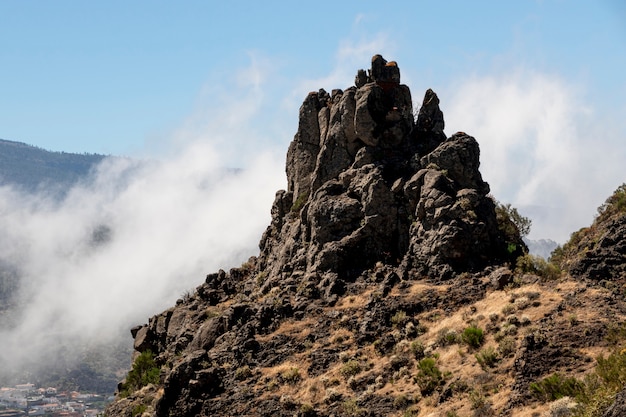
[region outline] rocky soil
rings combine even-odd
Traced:
[[[557,277],[514,267],[517,259],[528,251],[518,234],[507,233],[496,218],[494,202],[479,171],[479,145],[473,137],[461,131],[447,138],[437,95],[428,89],[415,120],[409,87],[401,84],[398,65],[375,55],[369,71],[358,70],[354,86],[341,90],[311,92],[300,108],[299,127],[287,155],[288,190],[278,191],[272,209],[272,221],[261,239],[259,255],[239,267],[210,274],[196,290],[173,307],[132,330],[136,353],[152,351],[159,378],[136,387],[122,381],[117,399],[107,410],[107,416],[482,416],[494,415],[521,416],[565,415],[569,407],[531,389],[531,384],[555,374],[579,378],[594,372],[597,356],[614,351],[626,311],[623,294],[623,223],[614,218],[599,246],[617,251],[622,257],[608,262],[602,252]],[[613,267],[595,268],[599,258]]]

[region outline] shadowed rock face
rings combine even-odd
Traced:
[[[447,139],[443,132],[444,122],[437,95],[431,90],[426,91],[418,116],[414,121],[410,89],[400,82],[400,70],[395,62],[389,63],[377,54],[367,75],[363,69],[358,71],[354,86],[328,94],[323,90],[310,93],[301,106],[299,127],[287,154],[288,190],[278,192],[272,210],[272,222],[261,240],[261,266],[268,270],[271,278],[278,280],[292,274],[327,276],[339,275],[342,279],[349,279],[377,262],[399,265],[400,275],[421,274],[446,278],[460,272],[478,269],[507,259],[506,245],[497,227],[493,201],[488,197],[489,187],[479,173],[479,148],[475,138],[460,132]]]

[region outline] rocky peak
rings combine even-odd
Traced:
[[[415,121],[408,88],[400,83],[398,67],[375,55],[370,71],[359,70],[354,85],[346,89],[309,93],[300,109],[299,127],[287,155],[288,188],[277,192],[271,222],[261,240],[261,253],[236,269],[209,274],[204,282],[170,308],[131,330],[137,360],[106,413],[110,417],[146,416],[169,417],[242,415],[281,416],[483,415],[570,415],[573,398],[565,404],[550,401],[585,385],[597,391],[588,398],[590,408],[613,401],[603,393],[616,392],[623,385],[624,328],[626,305],[623,298],[626,220],[626,185],[621,186],[600,210],[598,221],[590,228],[579,231],[561,251],[561,265],[570,272],[557,278],[536,268],[513,267],[491,267],[512,260],[526,248],[518,237],[499,231],[494,205],[479,171],[479,146],[475,139],[461,131],[447,138],[437,95],[428,89]],[[623,415],[626,403],[624,391],[605,416]],[[612,354],[595,374],[592,356],[599,352]]]
[[[459,272],[477,269],[509,259],[508,246],[497,226],[493,200],[488,197],[489,187],[479,172],[479,145],[473,137],[461,132],[447,138],[444,133],[444,119],[436,93],[428,89],[415,121],[409,87],[400,83],[400,71],[396,62],[387,62],[381,55],[374,55],[369,72],[358,70],[354,85],[344,90],[310,92],[301,106],[298,130],[287,152],[288,189],[278,192],[272,210],[272,222],[261,240],[261,265],[277,283],[295,274],[316,282],[334,278],[349,279],[378,262],[399,266],[399,275],[421,274],[448,278]],[[514,245],[525,248],[519,239]]]

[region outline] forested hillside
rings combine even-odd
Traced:
[[[80,154],[48,151],[28,144],[0,139],[0,185],[13,185],[27,191],[35,191],[43,187],[50,186],[54,187],[57,192],[74,183],[87,174],[93,166],[101,161],[106,156],[97,154]]]

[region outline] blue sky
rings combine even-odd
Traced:
[[[8,0],[0,2],[0,138],[25,142],[50,150],[166,158],[190,142],[205,141],[220,150],[225,165],[245,167],[258,152],[271,150],[283,155],[296,129],[298,107],[309,90],[349,87],[358,68],[368,68],[370,57],[377,52],[399,63],[403,82],[410,86],[417,105],[426,89],[433,88],[440,96],[449,135],[460,129],[474,135],[481,144],[483,173],[497,199],[518,205],[537,218],[564,207],[574,210],[571,223],[550,229],[546,219],[545,235],[564,240],[571,231],[590,223],[595,209],[625,178],[621,164],[626,156],[626,78],[626,7],[622,1],[397,1],[383,7],[380,1],[289,2],[285,1],[184,1],[109,1],[105,2]]]

